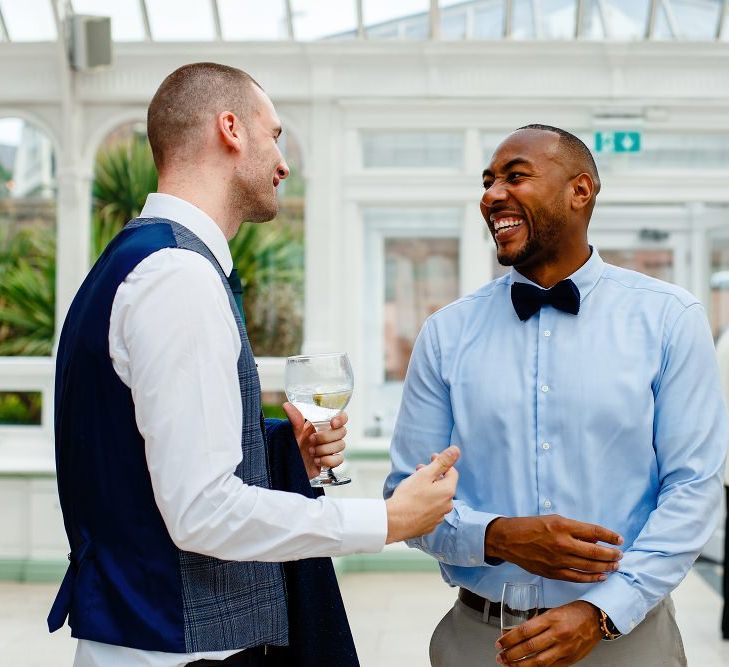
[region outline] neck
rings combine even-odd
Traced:
[[[207,214],[221,230],[229,241],[236,234],[240,225],[240,219],[231,214],[231,208],[227,205],[228,198],[224,180],[213,177],[204,177],[199,172],[194,174],[165,173],[164,175],[160,174],[157,192],[175,196],[192,204]]]
[[[557,257],[552,261],[541,262],[537,261],[533,265],[519,266],[515,267],[522,275],[543,288],[549,288],[573,274],[587,262],[591,255],[591,250],[586,241],[571,249],[561,248]]]

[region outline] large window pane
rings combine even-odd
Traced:
[[[56,189],[55,158],[51,141],[45,133],[35,126],[17,118],[0,119],[0,356],[49,356],[52,350],[55,321],[55,269]]]
[[[178,0],[146,0],[152,38],[159,41],[213,41],[216,37],[210,0],[186,0],[183,8]]]
[[[546,39],[573,39],[575,34],[576,6],[575,0],[542,0],[535,5],[538,12],[536,19],[538,37]]]
[[[717,23],[720,15],[722,0],[672,0],[670,6],[678,26],[681,37],[693,40],[712,40],[716,37]]]
[[[362,138],[363,167],[368,168],[460,168],[463,164],[463,151],[464,137],[462,133],[433,131],[423,132],[395,131],[363,131]]]
[[[674,258],[672,249],[622,249],[614,250],[602,247],[598,250],[601,257],[607,263],[642,273],[667,282],[674,282]]]
[[[611,38],[619,40],[642,39],[645,35],[648,17],[650,0],[611,0],[604,3],[607,15],[607,21],[609,25],[609,34]]]
[[[112,36],[115,41],[140,41],[145,39],[145,34],[141,9],[139,2],[120,2],[116,0],[73,0],[73,8],[76,13],[111,17]]]
[[[335,2],[314,2],[310,0],[292,0],[292,5],[295,40],[307,40],[349,38],[355,37],[357,28],[356,7],[354,0],[339,0]]]
[[[287,19],[285,11],[284,0],[268,0],[264,3],[257,0],[217,0],[219,9],[222,35],[225,40],[275,40],[288,39]]]
[[[51,41],[56,39],[57,33],[50,0],[0,0],[0,5],[9,35],[10,41]]]
[[[368,37],[378,39],[424,39],[429,36],[430,28],[429,0],[400,0],[395,3],[390,0],[363,0],[363,20]]]
[[[423,323],[428,316],[458,298],[459,252],[459,241],[455,238],[407,238],[387,238],[385,242],[384,325],[383,330],[385,355],[384,359],[385,381],[403,381],[407,368],[415,339]]]

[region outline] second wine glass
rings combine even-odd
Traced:
[[[318,431],[330,430],[332,419],[342,412],[350,400],[353,389],[353,375],[350,363],[346,353],[330,353],[324,354],[291,356],[286,359],[284,387],[288,399],[313,426]],[[349,483],[351,478],[337,476],[330,468],[322,467],[320,475],[310,481],[313,487],[334,486]]]

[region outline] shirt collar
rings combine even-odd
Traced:
[[[590,246],[591,254],[587,261],[576,271],[568,277],[574,282],[580,293],[580,300],[583,301],[589,293],[596,285],[603,273],[605,265],[597,250],[592,246]],[[521,274],[513,267],[511,267],[510,274],[510,283],[519,282],[531,284],[541,288],[541,287]]]
[[[194,205],[178,197],[164,193],[150,193],[140,214],[139,218],[162,218],[172,220],[182,225],[194,234],[205,244],[215,257],[226,276],[232,272],[233,262],[228,243],[222,231],[209,215]]]

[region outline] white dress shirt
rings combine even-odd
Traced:
[[[173,542],[181,549],[227,560],[283,561],[382,550],[386,541],[387,517],[383,499],[308,499],[296,494],[245,485],[234,473],[241,460],[242,409],[237,367],[241,343],[226,291],[215,268],[197,252],[175,248],[158,250],[138,264],[117,290],[110,317],[109,350],[115,372],[132,391],[138,428],[145,441],[145,451],[155,499]],[[185,226],[207,245],[227,275],[234,263],[222,230],[202,210],[172,195],[150,193],[140,217],[165,217]],[[75,667],[112,666],[178,667],[202,658],[222,660],[236,651],[179,654],[145,651],[79,639]]]

